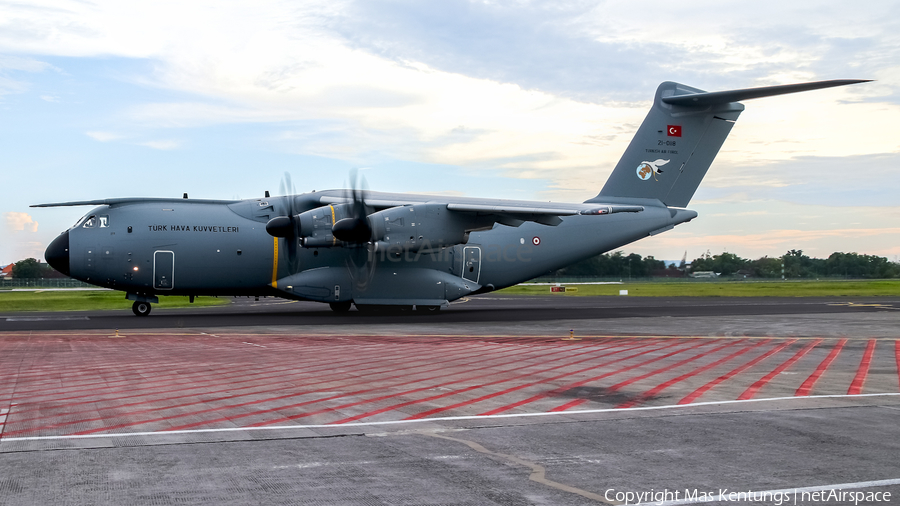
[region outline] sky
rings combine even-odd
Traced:
[[[894,1],[836,2],[622,1],[278,1],[0,1],[0,265],[31,257],[42,258],[45,246],[90,208],[28,208],[37,203],[133,196],[252,199],[277,190],[286,172],[299,192],[344,187],[352,169],[359,169],[372,190],[581,203],[597,194],[647,112],[658,83],[672,80],[710,91],[840,78],[874,79],[872,83],[750,101],[690,204],[700,217],[671,231],[626,246],[624,250],[671,260],[727,251],[746,258],[781,255],[793,248],[820,259],[837,250],[900,258],[900,113],[900,4]]]

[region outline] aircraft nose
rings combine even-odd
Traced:
[[[69,252],[69,232],[65,231],[52,241],[45,252],[45,258],[48,264],[56,270],[68,276],[70,271]]]

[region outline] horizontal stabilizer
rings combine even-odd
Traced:
[[[673,105],[692,107],[693,106],[709,106],[745,100],[780,95],[859,83],[870,82],[870,80],[843,79],[845,80],[832,80],[794,84],[763,87],[713,92],[706,92],[667,96],[661,98],[662,102]]]

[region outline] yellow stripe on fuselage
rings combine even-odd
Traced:
[[[277,282],[278,260],[278,238],[273,236],[273,262],[272,281],[271,285],[273,288],[277,288]]]
[[[332,205],[328,206],[330,207],[332,219],[332,227],[335,223],[335,213],[334,206]],[[337,241],[336,240],[333,236],[333,245],[335,245]]]

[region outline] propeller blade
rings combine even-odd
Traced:
[[[296,273],[299,269],[299,254],[298,256],[299,242],[297,235],[299,225],[294,207],[294,196],[296,192],[292,183],[290,173],[285,172],[280,185],[280,192],[284,197],[287,216],[279,216],[271,219],[266,225],[266,229],[269,234],[278,237],[284,238],[287,246],[287,252],[288,264],[290,268],[290,273]]]
[[[339,240],[350,243],[362,244],[371,241],[372,230],[368,220],[368,210],[365,204],[365,180],[358,173],[357,169],[352,169],[350,173],[350,178],[351,216],[338,221],[332,226],[332,234]]]
[[[368,219],[369,210],[365,203],[366,182],[357,169],[351,169],[349,189],[351,201],[350,212],[351,216],[338,221],[332,226],[332,234],[337,239],[353,245],[350,249],[347,259],[347,265],[355,286],[355,291],[366,292],[369,283],[374,276],[377,261],[374,257],[374,246],[372,242],[372,229]]]

